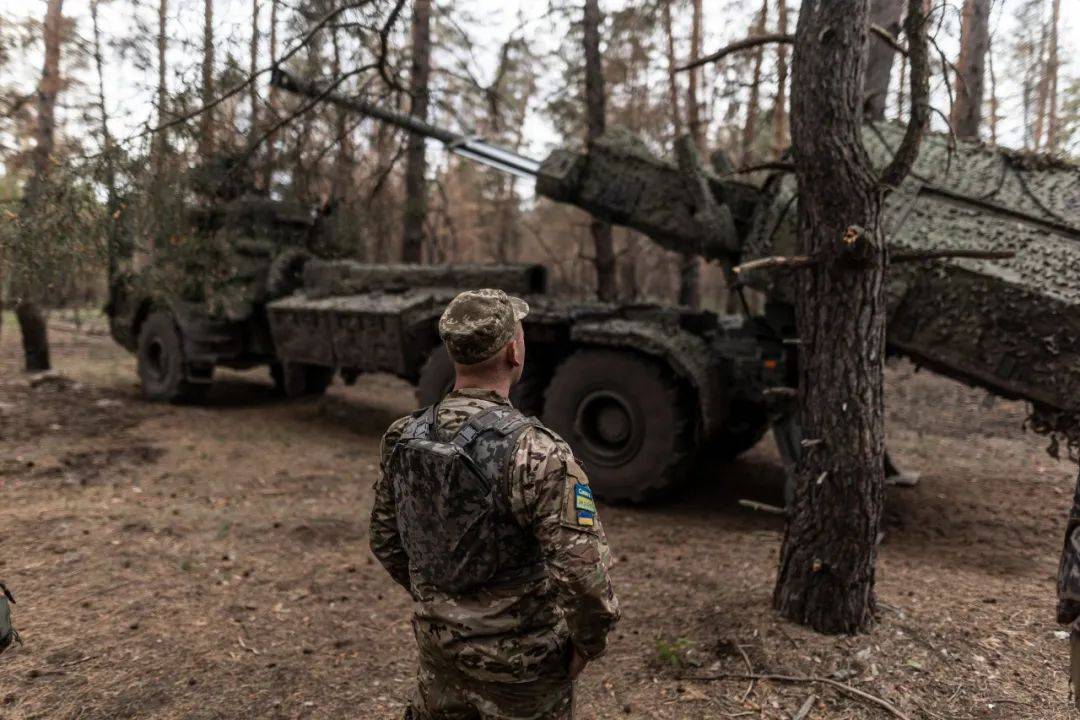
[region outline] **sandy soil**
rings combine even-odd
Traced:
[[[310,402],[277,401],[263,372],[224,375],[206,407],[151,405],[139,400],[132,359],[105,336],[53,323],[54,364],[64,378],[31,387],[19,370],[18,334],[6,322],[0,346],[0,575],[17,595],[16,619],[26,643],[0,657],[0,718],[399,718],[412,684],[415,659],[405,593],[393,585],[367,551],[366,524],[380,432],[412,405],[411,388],[395,379],[374,376]],[[886,700],[909,718],[1068,718],[1067,642],[1055,633],[1053,579],[1076,468],[1046,456],[1044,439],[1022,432],[1023,405],[985,402],[985,395],[901,364],[889,371],[890,444],[900,464],[923,475],[917,488],[891,488],[878,570],[881,620],[871,635],[826,638],[777,619],[769,606],[783,521],[738,506],[741,497],[777,503],[782,478],[769,440],[733,464],[700,467],[694,484],[663,505],[601,508],[618,564],[613,572],[625,614],[608,655],[585,673],[577,707],[581,718],[792,718],[812,695],[808,718],[894,718],[875,703],[824,683],[714,679],[720,675],[745,672],[826,677]]]

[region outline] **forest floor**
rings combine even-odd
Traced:
[[[16,594],[15,619],[26,643],[0,656],[0,719],[159,718],[400,718],[412,685],[415,660],[407,595],[392,583],[368,552],[366,530],[380,434],[393,419],[412,409],[412,389],[396,379],[373,375],[348,388],[336,383],[325,398],[300,402],[276,400],[265,372],[225,373],[204,407],[145,404],[136,388],[134,362],[94,321],[80,333],[67,323],[52,322],[55,376],[33,387],[19,370],[18,332],[8,315],[0,342],[0,576]],[[886,531],[876,573],[881,619],[871,634],[825,638],[777,618],[770,602],[783,524],[780,517],[741,508],[739,497],[778,503],[781,479],[776,453],[768,439],[735,463],[699,468],[695,482],[669,501],[650,507],[601,507],[616,563],[612,572],[624,613],[606,656],[582,676],[578,718],[793,718],[808,701],[810,719],[898,717],[872,701],[829,683],[716,679],[717,675],[752,673],[826,678],[883,699],[909,718],[1067,718],[1067,645],[1054,622],[1054,575],[1077,468],[1046,456],[1044,439],[1022,431],[1023,404],[986,402],[983,394],[900,363],[888,371],[889,443],[900,465],[923,474],[918,486],[888,490]]]

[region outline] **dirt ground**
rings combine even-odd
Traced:
[[[137,393],[133,360],[96,327],[76,333],[69,324],[52,323],[54,365],[63,377],[31,387],[19,370],[18,337],[9,315],[0,342],[0,576],[17,595],[16,620],[26,643],[0,656],[0,718],[401,718],[415,666],[407,595],[393,584],[367,551],[366,529],[380,433],[393,419],[411,409],[412,389],[396,379],[373,376],[348,389],[336,383],[325,398],[301,402],[276,400],[264,372],[225,374],[205,407],[144,404]],[[717,675],[747,673],[824,677],[886,700],[909,718],[1068,718],[1067,648],[1054,623],[1054,575],[1076,468],[1046,456],[1044,439],[1021,431],[1024,408],[900,364],[889,370],[889,442],[899,464],[923,474],[917,487],[889,489],[886,529],[877,569],[881,619],[872,634],[826,638],[779,620],[769,607],[783,520],[738,506],[738,497],[778,503],[782,475],[768,439],[736,463],[700,467],[695,482],[671,501],[652,507],[601,507],[616,561],[613,573],[624,614],[606,656],[584,674],[577,705],[579,718],[793,718],[809,700],[808,719],[897,717],[872,701],[825,683],[715,679]]]

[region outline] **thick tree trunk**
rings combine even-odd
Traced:
[[[606,99],[602,62],[600,52],[600,33],[601,17],[598,0],[585,0],[583,24],[585,65],[585,92],[587,123],[587,137],[590,142],[598,138],[604,133],[606,125],[605,109]],[[617,292],[616,266],[611,225],[594,219],[589,227],[593,238],[597,293],[598,298],[605,301],[615,301]]]
[[[213,0],[204,0],[203,56],[201,70],[201,98],[204,108],[212,102],[214,95],[214,49]],[[199,150],[201,156],[205,158],[213,153],[215,144],[214,139],[214,112],[212,108],[203,112],[200,116],[200,127]]]
[[[765,49],[764,45],[758,45],[753,52],[753,70],[749,90],[746,116],[743,129],[742,140],[742,156],[741,160],[743,167],[752,164],[755,155],[754,146],[758,130],[758,118],[760,110],[760,88]],[[759,36],[764,35],[766,30],[768,6],[767,0],[763,0],[758,16],[749,36]],[[704,150],[699,147],[699,153]]]
[[[61,87],[60,62],[63,0],[48,0],[44,28],[44,44],[45,54],[37,101],[37,125],[35,131],[35,145],[32,155],[32,174],[24,191],[22,213],[25,232],[31,232],[34,215],[42,209],[44,191],[51,168],[55,131],[55,105]],[[13,293],[16,298],[15,311],[22,335],[26,372],[50,370],[49,346],[46,320],[40,304],[44,299],[44,290],[39,279],[31,276],[31,264],[28,257],[15,257],[16,268],[13,279]]]
[[[777,43],[776,48],[777,90],[774,103],[772,120],[773,128],[772,148],[774,157],[778,158],[788,146],[787,92],[788,72],[788,47],[786,43]],[[778,0],[777,9],[778,33],[784,35],[788,34],[788,17],[787,0]]]
[[[864,112],[867,119],[876,120],[884,120],[895,50],[877,36],[871,36],[868,45],[868,54],[863,91],[864,99]],[[870,22],[886,29],[896,38],[899,34],[905,0],[870,0]]]
[[[404,262],[417,263],[422,261],[427,211],[426,164],[425,141],[420,135],[411,134],[407,141],[405,179],[405,208],[403,230],[402,258]],[[412,29],[412,55],[410,76],[411,114],[421,120],[426,120],[428,111],[431,41],[430,28],[431,0],[415,0],[413,8]]]
[[[958,138],[972,140],[978,139],[982,116],[985,59],[989,44],[989,26],[990,0],[965,0],[963,8],[959,58],[957,64],[956,96],[952,111],[951,123]]]
[[[884,461],[883,365],[885,346],[885,246],[881,220],[882,192],[861,141],[861,106],[869,0],[833,0],[802,5],[795,37],[792,85],[792,134],[799,190],[798,225],[800,252],[817,260],[798,275],[797,324],[800,338],[799,377],[800,412],[804,437],[821,441],[802,453],[798,463],[795,495],[782,548],[773,605],[787,618],[826,633],[852,633],[868,629],[873,622],[876,545],[883,503]]]

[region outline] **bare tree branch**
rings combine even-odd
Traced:
[[[909,0],[907,16],[904,23],[905,33],[908,39],[908,53],[910,68],[911,114],[901,144],[892,160],[882,173],[880,181],[886,193],[898,186],[912,169],[929,122],[930,115],[929,92],[929,44],[927,34],[927,18],[922,0]]]

